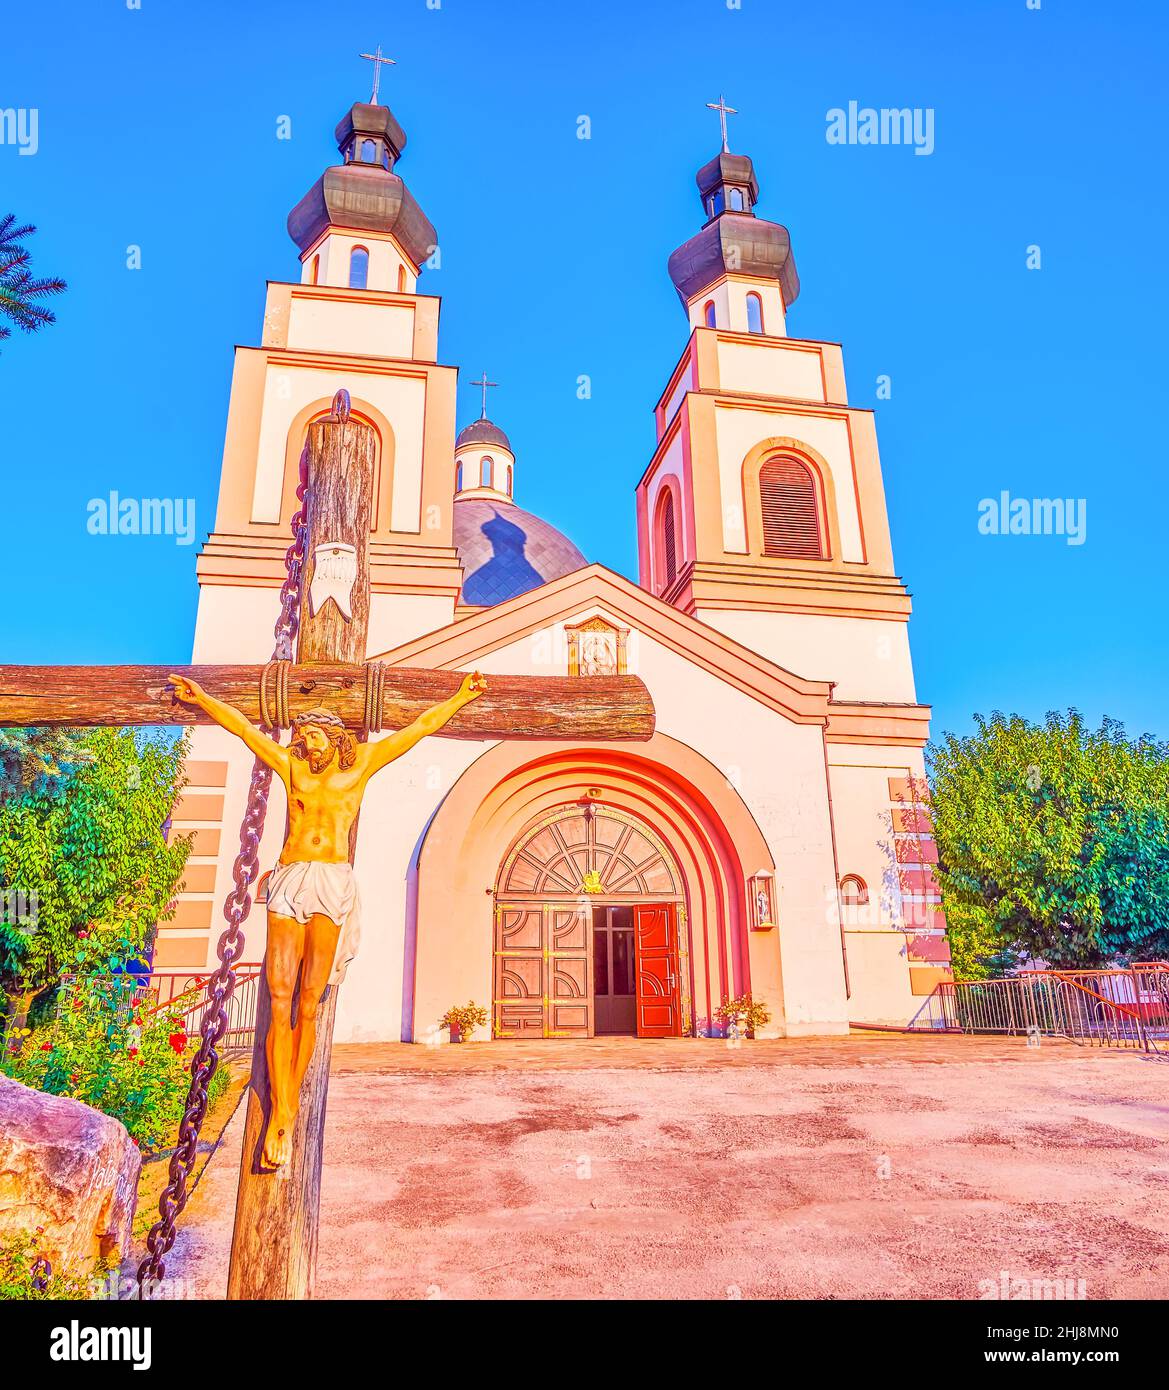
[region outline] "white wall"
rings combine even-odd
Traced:
[[[287,342],[288,350],[307,351],[317,350],[356,355],[361,354],[407,360],[413,359],[414,327],[414,304],[392,304],[298,295],[294,292],[290,309]]]
[[[758,395],[784,397],[819,402],[824,402],[824,385],[819,352],[754,338],[751,342],[720,340],[718,344],[719,383],[721,389]]]
[[[725,633],[789,671],[809,679],[837,682],[835,699],[916,703],[916,697],[907,623],[902,621],[753,610],[702,609],[695,613],[699,619]]]

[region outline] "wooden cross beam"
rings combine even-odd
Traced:
[[[0,666],[0,728],[22,725],[63,726],[187,725],[213,722],[202,710],[176,700],[169,678],[173,672],[196,679],[209,693],[239,709],[257,725],[266,721],[259,706],[263,665],[186,665],[176,666]],[[467,739],[518,738],[547,739],[648,740],[654,732],[654,708],[645,684],[636,676],[581,677],[490,676],[487,692],[440,731],[442,736]],[[287,682],[289,715],[325,705],[355,730],[364,726],[366,677],[363,665],[303,663],[289,668]],[[385,667],[382,682],[381,727],[390,731],[410,723],[428,708],[453,696],[461,681],[461,673],[419,668]],[[268,718],[274,707],[274,673],[269,673]]]
[[[271,680],[282,680],[282,712],[290,718],[311,707],[326,706],[352,728],[366,727],[367,648],[370,595],[368,555],[376,441],[371,427],[348,417],[347,400],[330,416],[310,424],[305,448],[308,468],[307,533],[295,664],[280,668],[258,665],[154,666],[0,666],[0,727],[19,725],[98,726],[208,723],[203,710],[177,701],[169,677],[172,672],[189,677],[258,724],[272,717]],[[273,1172],[259,1162],[269,1103],[265,1040],[271,1008],[266,975],[261,978],[228,1291],[236,1299],[283,1299],[311,1297],[316,1258],[324,1125],[337,989],[330,985],[318,1012],[315,1048],[302,1085],[289,1163]],[[635,677],[533,677],[489,675],[487,692],[460,710],[441,732],[455,738],[646,740],[654,734],[654,709],[645,685]],[[452,695],[462,679],[454,672],[387,667],[378,675],[383,729],[399,728]],[[261,711],[261,682],[270,703]],[[350,860],[356,837],[356,820],[350,840]]]

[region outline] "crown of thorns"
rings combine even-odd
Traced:
[[[292,719],[290,727],[294,733],[298,732],[307,725],[315,725],[325,729],[336,728],[345,731],[345,723],[340,717],[325,709],[313,709],[297,715]]]

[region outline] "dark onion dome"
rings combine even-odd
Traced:
[[[488,606],[501,603],[584,567],[587,563],[579,549],[552,525],[508,502],[490,498],[463,496],[454,500],[453,537],[464,572],[461,601],[469,605]]]
[[[467,444],[495,445],[514,453],[507,436],[502,429],[486,418],[480,418],[463,428],[456,437],[455,446],[456,450]]]
[[[335,136],[346,163],[328,168],[288,216],[287,230],[303,255],[331,225],[355,231],[366,230],[392,234],[416,266],[422,266],[437,245],[437,233],[393,167],[406,145],[406,135],[387,107],[356,103],[336,127]]]
[[[725,274],[739,274],[779,280],[785,304],[788,308],[798,296],[800,286],[787,229],[781,225],[755,217],[754,206],[758,198],[758,185],[750,157],[723,152],[700,169],[696,177],[704,208],[711,217],[701,231],[672,253],[668,263],[668,271],[684,305]]]

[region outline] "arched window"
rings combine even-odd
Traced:
[[[505,479],[506,477],[506,492],[509,497],[513,495],[513,472],[512,465],[508,464],[506,467]]]
[[[764,556],[824,559],[824,547],[816,478],[808,467],[795,458],[781,456],[765,461],[759,475]]]
[[[492,469],[493,465],[491,456],[483,456],[480,461],[481,477],[481,485],[484,487],[492,487]]]
[[[716,313],[715,302],[709,299],[704,306],[704,311],[703,309],[705,325],[709,328],[716,328]]]
[[[762,301],[760,295],[754,292],[749,292],[746,298],[747,317],[748,331],[753,334],[764,334]]]
[[[840,894],[842,903],[851,906],[860,906],[867,905],[869,900],[868,888],[863,879],[856,875],[851,874],[843,877],[840,882]]]
[[[320,256],[318,254],[313,257],[310,268],[310,276],[309,283],[317,286],[319,278]]]
[[[374,140],[366,139],[361,142],[361,161],[369,163],[377,162],[377,148]]]
[[[739,188],[731,188],[729,192],[729,208],[733,211],[742,211],[744,206],[743,194]]]
[[[397,287],[399,292],[405,292],[407,287],[407,279],[405,267],[399,264],[397,276]]]
[[[660,589],[664,591],[674,584],[677,577],[677,538],[674,500],[672,490],[667,486],[662,493],[658,508],[658,548],[661,581]]]
[[[455,487],[457,493],[463,489],[463,464],[461,460],[456,466]]]
[[[363,289],[367,287],[369,254],[367,248],[356,246],[352,249],[350,258],[349,287]]]

